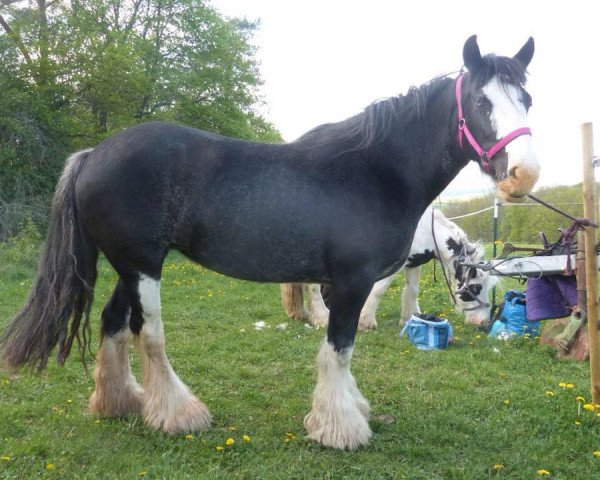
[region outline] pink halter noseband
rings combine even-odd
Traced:
[[[487,151],[483,150],[468,128],[467,123],[462,110],[462,96],[461,91],[464,74],[462,73],[456,78],[455,93],[458,109],[458,138],[461,148],[463,148],[463,133],[467,140],[480,157],[482,169],[488,174],[492,173],[490,161],[498,152],[514,139],[522,135],[531,135],[531,130],[527,127],[518,128],[502,138]]]

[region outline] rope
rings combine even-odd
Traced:
[[[476,215],[493,209],[495,206],[490,206],[474,212],[456,216],[452,217],[446,217],[450,220],[454,220],[468,217]],[[500,203],[504,207],[519,207],[534,206],[538,207],[543,206],[547,206],[540,203]],[[553,206],[560,205],[568,206],[579,205],[583,205],[583,203],[557,203]]]
[[[600,227],[590,220],[585,218],[577,218],[550,204],[530,194],[526,195],[531,199],[555,212],[560,214],[568,218],[577,223],[581,226],[590,226],[596,228]]]
[[[453,217],[449,217],[448,220],[454,220],[471,216],[479,214],[486,211],[491,210],[495,207],[494,206],[490,206],[475,212],[470,213]]]
[[[454,305],[458,305],[457,304],[454,294],[453,294],[451,285],[449,281],[440,255],[438,246],[435,234],[434,226],[434,222],[435,218],[434,216],[435,208],[432,208],[431,223],[431,230],[435,248],[436,250],[436,254],[437,258],[440,263],[440,267],[442,271],[448,290],[454,304]]]

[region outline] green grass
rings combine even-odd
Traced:
[[[600,462],[592,453],[600,449],[600,418],[580,407],[575,396],[589,397],[588,364],[556,361],[552,351],[531,339],[519,339],[506,343],[486,339],[484,334],[462,325],[461,316],[451,311],[442,278],[434,285],[429,267],[425,269],[422,284],[421,305],[424,312],[445,313],[453,323],[458,342],[446,351],[420,352],[398,336],[401,275],[385,297],[379,312],[379,329],[357,336],[352,370],[365,397],[371,401],[373,438],[368,446],[352,453],[327,449],[305,439],[302,422],[309,409],[316,375],[314,357],[325,332],[286,318],[280,305],[278,286],[249,283],[224,277],[193,265],[176,255],[167,260],[161,288],[168,355],[177,373],[209,407],[215,419],[211,430],[188,437],[164,435],[145,426],[139,417],[109,420],[85,412],[93,382],[74,354],[62,369],[53,364],[41,374],[24,371],[13,373],[0,372],[0,479],[56,478],[65,479],[199,479],[431,479],[541,478],[537,471],[544,468],[552,474],[542,478],[589,479],[599,476]],[[23,303],[34,275],[31,266],[0,264],[0,325],[4,325]],[[96,333],[99,314],[115,282],[115,273],[102,261],[93,314]],[[258,332],[252,324],[263,319],[270,327]],[[573,383],[574,388],[560,388],[559,382]],[[134,371],[140,369],[132,349]],[[236,441],[232,446],[224,445],[229,437]],[[276,327],[287,322],[286,330]]]

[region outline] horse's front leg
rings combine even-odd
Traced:
[[[421,270],[420,266],[409,268],[405,269],[405,284],[402,295],[402,308],[401,312],[400,325],[405,324],[412,315],[416,313],[421,313],[418,301],[419,289],[419,278]]]
[[[317,358],[318,377],[314,392],[312,409],[305,418],[304,424],[310,438],[326,446],[342,449],[355,449],[368,443],[371,433],[368,422],[369,412],[369,405],[358,389],[350,370],[350,365],[360,312],[365,300],[373,286],[373,282],[360,279],[344,283],[342,279],[332,284],[331,291],[330,315],[326,340],[322,343]]]

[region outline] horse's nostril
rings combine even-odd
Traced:
[[[515,166],[510,169],[508,173],[509,173],[509,176],[513,178],[517,178],[517,171],[518,167]]]

